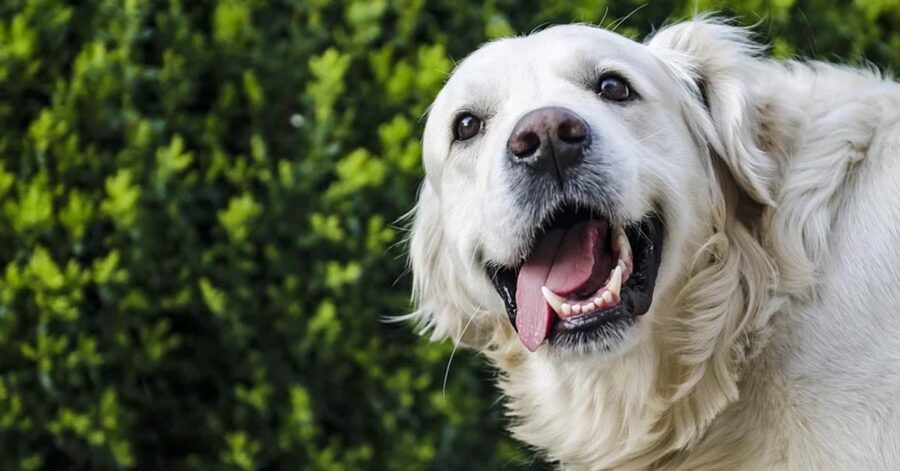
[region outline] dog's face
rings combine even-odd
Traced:
[[[506,373],[502,382],[512,413],[524,420],[515,427],[517,436],[567,462],[591,464],[587,468],[615,468],[662,423],[681,427],[668,436],[686,443],[732,396],[736,376],[731,345],[759,325],[750,306],[762,306],[767,292],[745,286],[765,286],[772,269],[753,232],[752,217],[770,204],[778,164],[757,142],[776,150],[786,148],[778,133],[788,133],[789,126],[769,116],[779,116],[778,103],[760,99],[751,78],[758,75],[756,49],[743,29],[703,20],[665,27],[645,45],[589,26],[562,26],[485,45],[460,63],[430,109],[423,142],[426,177],[417,204],[410,249],[418,318],[434,335],[483,348]],[[673,419],[660,418],[678,400],[686,400]],[[694,390],[703,391],[703,408],[685,398]],[[581,391],[574,403],[559,400]],[[614,434],[604,427],[619,424]]]
[[[766,199],[758,164],[754,169],[751,152],[732,151],[753,148],[746,138],[749,119],[738,105],[744,100],[733,76],[704,74],[703,64],[692,64],[691,48],[704,44],[707,67],[736,60],[728,56],[743,53],[734,41],[716,52],[713,39],[731,36],[736,28],[714,25],[686,34],[666,31],[646,45],[598,28],[573,25],[555,27],[527,36],[485,44],[459,65],[430,109],[424,137],[425,182],[418,205],[411,250],[420,306],[434,328],[469,341],[494,329],[490,320],[504,312],[528,351],[619,354],[650,336],[651,321],[666,310],[658,301],[682,279],[688,259],[709,234],[710,215],[722,198],[710,149],[718,149],[734,180],[753,198]]]

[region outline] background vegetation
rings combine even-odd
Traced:
[[[380,322],[386,316],[406,312],[409,277],[404,275],[403,232],[394,222],[411,207],[419,178],[421,116],[455,62],[486,39],[528,31],[548,23],[578,21],[617,23],[619,32],[637,37],[670,19],[713,8],[752,24],[777,55],[873,62],[883,67],[900,66],[900,1],[749,0],[732,3],[666,1],[408,0],[82,0],[5,0],[0,3],[0,470],[45,470],[515,469],[545,466],[505,435],[502,401],[490,383],[493,373],[469,352],[457,354],[443,388],[452,345],[429,345],[404,326]]]

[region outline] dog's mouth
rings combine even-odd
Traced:
[[[547,340],[552,344],[575,346],[606,339],[634,323],[636,316],[645,314],[650,308],[660,262],[664,228],[661,218],[653,214],[636,223],[623,226],[614,224],[587,208],[564,206],[552,214],[540,228],[523,263],[516,267],[493,267],[489,270],[493,284],[504,301],[507,313],[523,344],[532,352]]]

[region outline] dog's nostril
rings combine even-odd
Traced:
[[[579,116],[567,108],[553,106],[535,109],[522,116],[514,127],[507,142],[507,157],[510,162],[541,172],[553,171],[561,179],[561,172],[576,164],[582,160],[592,136],[589,125]]]
[[[587,133],[587,128],[584,122],[579,119],[565,119],[560,124],[557,131],[559,139],[568,143],[577,143],[585,140]]]
[[[516,157],[526,157],[534,153],[541,146],[540,137],[534,131],[526,130],[526,131],[515,134],[510,140],[508,144],[509,149]]]

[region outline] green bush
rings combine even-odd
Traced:
[[[470,353],[459,352],[448,371],[451,344],[430,345],[412,335],[408,326],[381,322],[408,309],[408,287],[399,217],[411,207],[419,178],[421,116],[455,62],[487,38],[527,31],[549,22],[590,21],[609,25],[630,14],[618,31],[637,37],[671,17],[695,12],[693,2],[492,0],[466,5],[456,1],[394,0],[168,0],[4,0],[0,12],[0,469],[492,469],[542,466],[505,434],[502,402],[491,384],[492,372]],[[761,0],[726,6],[702,1],[698,9],[718,8],[756,26],[778,55],[865,58],[883,66],[900,66],[900,5],[897,1],[855,2],[837,6],[825,1]]]

